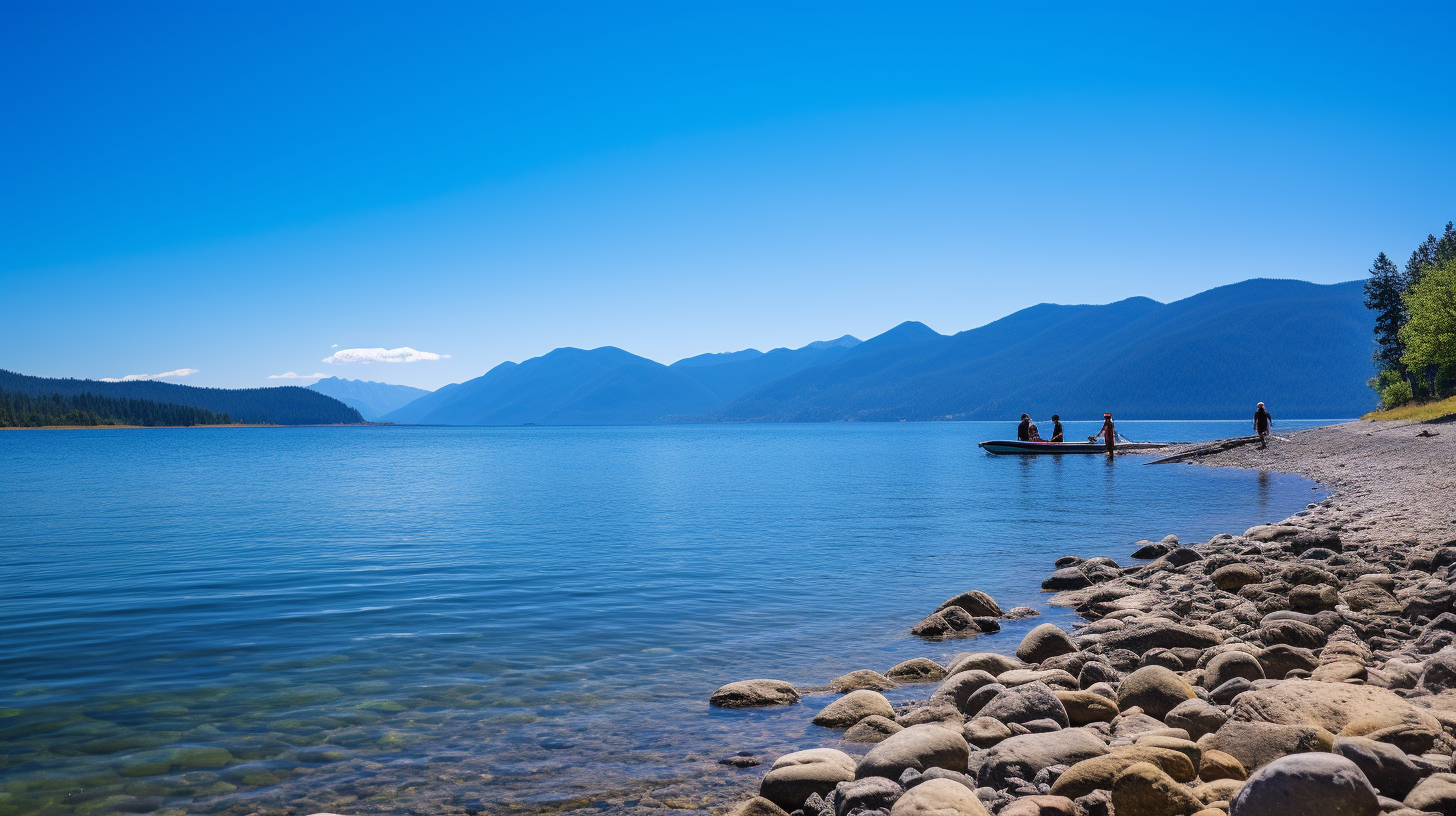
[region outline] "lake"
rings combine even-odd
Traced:
[[[1126,565],[1133,540],[1177,534],[1186,544],[1287,516],[1326,494],[1298,477],[1177,465],[1145,467],[1148,456],[991,457],[976,442],[1015,435],[1012,422],[536,428],[353,428],[18,431],[0,433],[0,814],[485,812],[590,805],[609,810],[660,801],[685,810],[725,804],[753,786],[764,768],[733,769],[717,761],[743,750],[769,758],[795,748],[838,744],[838,734],[808,723],[829,697],[806,696],[804,705],[769,711],[716,711],[706,705],[712,691],[725,682],[768,676],[810,686],[859,667],[883,671],[909,656],[942,659],[963,650],[1011,652],[1027,629],[1048,619],[1070,627],[1069,613],[1048,608],[1038,586],[1059,555],[1108,555]],[[920,642],[907,629],[949,596],[973,588],[1046,614],[972,641]],[[1245,422],[1119,422],[1132,439],[1197,440],[1248,434]],[[1094,432],[1095,423],[1067,423],[1069,440]],[[910,686],[891,699],[925,697],[930,688]],[[1280,422],[1280,433],[1323,423]]]

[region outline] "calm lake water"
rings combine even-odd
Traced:
[[[369,428],[0,432],[0,814],[477,812],[581,800],[606,808],[677,795],[680,809],[722,803],[752,785],[762,769],[730,769],[716,760],[744,750],[764,755],[837,742],[837,734],[808,724],[826,696],[778,711],[722,712],[707,707],[708,694],[727,681],[767,676],[811,686],[858,667],[882,670],[907,657],[1014,648],[1022,633],[1043,619],[1071,623],[1037,588],[1059,555],[1109,555],[1126,564],[1133,540],[1176,534],[1187,543],[1284,517],[1326,494],[1297,477],[1181,466],[1143,467],[1146,457],[991,457],[976,442],[1014,434],[1012,423],[932,423],[565,428]],[[977,587],[1005,606],[1032,605],[1048,614],[974,641],[918,642],[907,629],[948,596]],[[1119,423],[1131,439],[1194,440],[1246,434],[1248,423]],[[1068,423],[1069,439],[1093,432],[1095,425]],[[929,693],[923,685],[898,691],[901,699]],[[1280,432],[1321,423],[1280,423]]]

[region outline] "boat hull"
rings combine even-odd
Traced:
[[[1106,453],[1106,445],[1093,443],[1064,443],[994,440],[979,443],[979,447],[991,454],[1042,455],[1091,454]],[[1166,446],[1161,443],[1119,443],[1116,447],[1116,451],[1154,451]]]

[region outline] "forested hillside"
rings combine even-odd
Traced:
[[[0,389],[34,397],[51,395],[78,396],[87,393],[102,397],[139,400],[203,409],[216,414],[227,414],[233,422],[252,424],[301,425],[327,424],[358,424],[364,421],[357,411],[330,397],[299,387],[289,386],[272,388],[238,389],[201,388],[153,381],[141,381],[110,383],[91,380],[31,377],[0,369]]]
[[[35,398],[22,393],[0,390],[0,427],[93,426],[116,425],[165,426],[224,425],[232,422],[226,414],[218,415],[205,409],[141,400],[104,397],[89,393],[67,396],[55,394]]]

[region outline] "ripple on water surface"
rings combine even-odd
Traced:
[[[0,558],[7,580],[0,606],[0,814],[383,811],[407,808],[472,813],[505,807],[658,801],[689,810],[739,795],[763,769],[731,769],[716,760],[743,750],[763,755],[839,741],[808,721],[827,696],[777,711],[710,711],[706,696],[722,682],[766,675],[809,686],[858,667],[882,670],[910,656],[941,658],[967,648],[1011,651],[1025,629],[1062,611],[971,642],[920,643],[907,628],[946,597],[973,586],[1009,605],[1045,606],[1036,584],[1060,554],[1127,556],[1129,541],[1173,533],[1192,541],[1288,515],[1321,494],[1294,477],[1185,467],[1142,468],[1140,459],[987,457],[974,444],[1009,432],[1006,424],[941,424],[472,429],[423,428],[29,432],[0,434]],[[1134,438],[1191,440],[1243,434],[1245,423],[1123,423]],[[893,700],[925,695],[926,687],[906,687]]]

